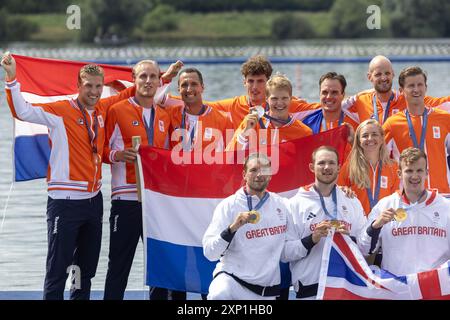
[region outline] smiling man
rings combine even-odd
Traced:
[[[195,68],[186,68],[180,72],[178,82],[178,90],[181,96],[182,104],[167,109],[171,119],[170,136],[170,144],[174,151],[182,150],[187,151],[197,150],[204,151],[213,149],[217,151],[225,150],[226,130],[233,128],[230,120],[223,114],[203,102],[202,96],[204,89],[203,77],[200,71]]]
[[[409,147],[415,147],[420,149],[428,155],[428,165],[429,171],[428,180],[426,183],[427,188],[437,188],[440,193],[450,194],[450,171],[447,162],[447,157],[450,153],[450,114],[444,111],[428,106],[425,101],[425,97],[427,89],[427,77],[424,71],[418,67],[407,67],[400,73],[399,78],[400,91],[405,97],[407,105],[407,109],[387,119],[383,126],[385,133],[385,140],[389,151],[392,152],[394,158],[398,161],[401,152]]]
[[[424,271],[435,268],[450,259],[450,219],[449,202],[434,190],[426,190],[425,183],[428,174],[427,163],[427,157],[424,152],[416,148],[406,148],[400,156],[399,174],[403,187],[403,192],[398,191],[391,195],[380,200],[370,213],[367,224],[358,237],[358,244],[363,254],[368,255],[376,251],[382,242],[383,257],[381,267],[398,276]]]
[[[266,190],[271,178],[271,162],[265,154],[251,153],[245,161],[243,175],[245,185],[234,194],[220,202],[214,211],[212,220],[203,237],[203,253],[211,261],[219,260],[213,273],[214,278],[210,285],[208,297],[209,300],[274,300],[280,293],[280,271],[279,262],[285,243],[288,209],[285,204],[285,200],[276,194]]]
[[[376,119],[381,125],[385,122],[387,118],[406,109],[406,100],[402,92],[396,91],[392,89],[394,76],[395,76],[391,61],[386,56],[378,55],[370,61],[367,74],[367,78],[371,83],[373,89],[364,91],[343,101],[343,109],[354,115],[353,117],[359,123],[371,118]],[[437,98],[426,96],[424,98],[427,105],[432,107],[441,105],[449,100],[450,96],[447,97]]]
[[[288,228],[287,241],[283,259],[289,262],[292,275],[292,282],[298,299],[315,299],[317,292],[323,252],[325,242],[323,238],[327,236],[330,228],[334,227],[337,231],[352,236],[356,238],[366,221],[361,204],[357,198],[348,198],[341,189],[336,186],[336,182],[339,172],[338,154],[335,148],[327,146],[322,146],[313,151],[312,160],[309,166],[310,171],[314,173],[315,181],[312,185],[301,187],[296,195],[289,200],[290,204],[291,214],[288,221],[288,225],[293,227]]]
[[[228,145],[227,150],[242,150],[249,149],[253,150],[262,145],[274,145],[291,140],[307,136],[312,134],[312,130],[301,122],[293,118],[289,113],[289,109],[292,99],[292,86],[288,78],[282,75],[273,75],[267,82],[265,86],[266,94],[269,106],[269,111],[264,113],[261,109],[261,114],[253,113],[247,114],[235,133],[232,142]]]
[[[124,90],[117,96],[101,99],[104,81],[103,69],[97,65],[86,65],[81,68],[78,75],[78,98],[42,104],[31,104],[25,101],[20,90],[20,84],[16,79],[16,64],[14,58],[7,52],[2,58],[1,63],[6,73],[6,94],[12,115],[18,119],[47,126],[52,146],[47,179],[48,185],[47,220],[48,236],[47,266],[44,287],[44,298],[49,300],[62,299],[69,266],[77,266],[80,273],[81,283],[79,287],[74,287],[70,295],[71,299],[90,299],[91,279],[95,276],[100,252],[102,226],[103,204],[101,190],[101,176],[102,156],[105,138],[104,123],[108,109],[115,103],[134,94],[134,87]]]

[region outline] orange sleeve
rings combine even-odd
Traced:
[[[229,98],[231,99],[226,99],[213,102],[206,102],[206,104],[210,106],[216,110],[224,112],[231,112],[232,107],[234,99],[235,98]]]
[[[289,112],[291,113],[295,113],[319,109],[321,107],[320,103],[309,103],[304,100],[299,99],[295,97],[293,97],[289,106]]]
[[[449,102],[450,100],[450,96],[442,97],[438,98],[434,97],[426,96],[424,99],[426,105],[428,106],[435,107],[440,105],[446,102]]]
[[[102,157],[102,160],[104,163],[111,164],[112,162],[110,158],[111,149],[110,146],[110,142],[115,126],[117,118],[116,111],[116,107],[109,109],[107,115],[105,123],[105,138],[104,149]]]
[[[135,86],[133,86],[119,92],[121,93],[105,98],[101,99],[99,102],[101,106],[104,110],[108,110],[111,106],[120,101],[126,99],[135,95],[136,90]]]

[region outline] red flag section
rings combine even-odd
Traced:
[[[21,88],[22,92],[26,92],[42,96],[49,96],[70,95],[78,92],[77,83],[78,73],[81,67],[89,63],[89,62],[48,59],[36,58],[17,55],[13,55],[16,61],[17,67],[17,79],[21,84]],[[98,64],[104,68],[105,76],[104,84],[106,84],[118,79],[132,82],[131,68],[127,67]]]
[[[198,198],[224,198],[234,193],[243,183],[242,173],[243,169],[243,157],[236,153],[217,153],[216,157],[223,163],[206,164],[201,154],[187,153],[187,163],[181,164],[177,163],[183,155],[170,151],[141,145],[139,153],[142,158],[143,171],[145,175],[145,188],[167,195]],[[270,157],[271,153],[272,170],[276,171],[269,185],[268,189],[273,192],[283,192],[297,189],[301,186],[314,182],[314,177],[308,168],[313,150],[322,145],[334,146],[339,151],[341,164],[347,140],[347,127],[341,127],[318,134],[280,144],[278,149],[279,161],[270,147],[266,148]],[[203,160],[202,163],[193,164],[196,158]],[[232,160],[227,162],[227,158]],[[241,161],[237,162],[238,157]]]

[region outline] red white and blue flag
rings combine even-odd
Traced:
[[[202,238],[211,220],[215,208],[220,201],[236,192],[243,184],[242,174],[243,164],[237,161],[226,161],[230,155],[233,160],[239,158],[237,153],[221,153],[222,164],[217,163],[178,164],[179,155],[169,151],[141,145],[139,150],[144,228],[144,244],[146,256],[146,273],[145,277],[147,285],[189,292],[207,293],[215,264],[207,260],[203,255]],[[274,161],[274,152],[272,152],[272,165],[279,162],[277,173],[272,177],[268,190],[292,197],[300,186],[314,182],[314,175],[307,169],[311,159],[311,152],[320,145],[336,146],[340,155],[344,154],[347,138],[347,128],[343,126],[320,134],[280,144],[278,149],[279,161]],[[186,160],[193,161],[197,156],[193,153],[187,153]]]
[[[445,300],[450,299],[450,266],[449,261],[435,269],[408,275],[394,275],[384,270],[369,266],[357,246],[350,238],[339,233],[335,233],[328,236],[324,249],[320,275],[317,299],[335,300],[389,299],[398,300]]]
[[[35,58],[17,55],[13,55],[17,65],[17,79],[21,84],[21,91],[26,101],[33,103],[47,103],[59,100],[68,100],[78,96],[77,79],[79,70],[87,62]],[[50,152],[50,147],[47,127],[42,125],[34,124],[14,119],[14,181],[24,181],[46,177]],[[106,65],[101,64],[105,72],[105,85],[116,81],[116,87],[121,85],[125,87],[131,85],[131,67],[126,67]],[[101,97],[107,97],[118,92],[111,87],[105,86]]]

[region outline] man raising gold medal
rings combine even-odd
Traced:
[[[399,175],[404,191],[398,191],[391,195],[380,200],[372,210],[368,218],[368,222],[358,238],[358,245],[363,253],[367,255],[377,249],[382,242],[383,256],[381,267],[398,276],[429,270],[438,267],[443,263],[450,259],[450,214],[448,201],[435,190],[426,190],[425,183],[428,173],[426,154],[419,149],[409,147],[400,154]]]
[[[203,238],[203,247],[204,255],[211,261],[219,260],[213,273],[214,278],[209,287],[208,300],[274,300],[280,293],[280,270],[279,263],[285,244],[288,209],[283,198],[274,193],[266,191],[267,186],[271,178],[271,163],[265,154],[253,153],[245,160],[243,175],[245,185],[234,194],[220,202],[216,208],[211,222]]]

